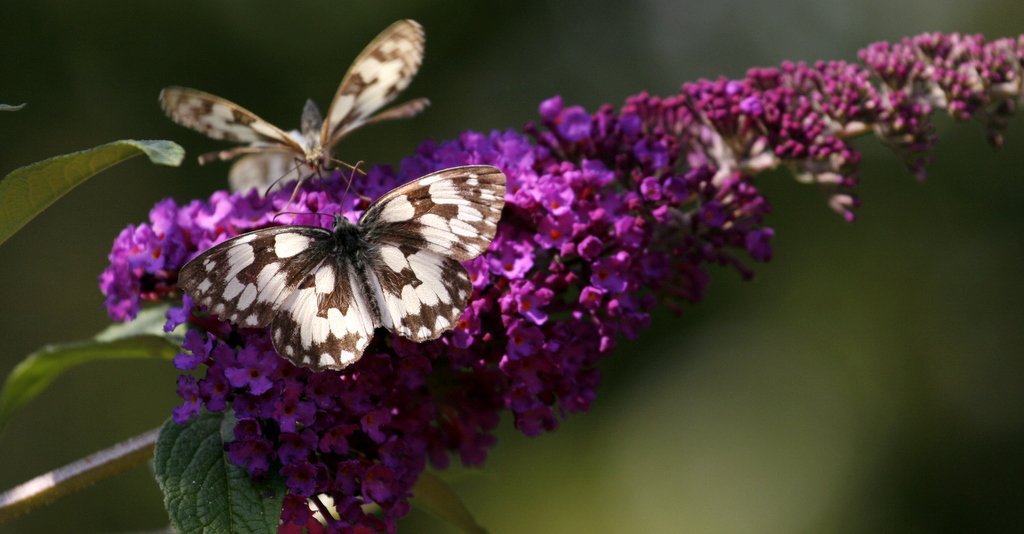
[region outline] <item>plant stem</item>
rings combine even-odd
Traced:
[[[149,460],[153,458],[155,443],[159,432],[157,428],[35,478],[0,495],[0,522],[3,522],[53,502],[60,498]]]

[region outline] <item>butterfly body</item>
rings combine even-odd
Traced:
[[[357,360],[368,345],[379,326],[416,342],[434,339],[457,323],[473,290],[467,271],[460,263],[484,253],[493,238],[504,203],[505,175],[491,166],[465,166],[438,171],[390,191],[368,207],[356,224],[336,214],[332,230],[309,226],[283,226],[267,228],[239,235],[207,250],[181,268],[178,286],[209,311],[242,327],[270,327],[272,342],[280,355],[298,364],[315,370],[340,369]]]
[[[409,85],[422,63],[425,39],[422,27],[414,21],[402,20],[391,25],[375,38],[357,57],[341,82],[325,118],[311,99],[307,101],[301,117],[300,130],[284,131],[235,103],[199,90],[182,87],[168,87],[161,92],[159,100],[167,115],[176,122],[216,139],[248,144],[244,146],[200,155],[201,165],[215,160],[228,161],[245,154],[231,169],[229,180],[233,190],[240,191],[255,187],[263,189],[278,180],[304,179],[332,167],[332,147],[352,130],[369,123],[415,116],[429,105],[428,99],[416,99],[373,115],[376,111],[392,101]]]

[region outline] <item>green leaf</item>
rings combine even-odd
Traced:
[[[88,150],[51,158],[13,171],[0,182],[0,244],[7,240],[11,235],[63,195],[93,175],[119,162],[140,154],[146,154],[154,164],[173,166],[179,166],[184,156],[184,150],[174,142],[158,140],[122,140]]]
[[[224,450],[224,430],[230,432],[235,420],[233,415],[203,410],[199,415],[182,426],[170,420],[164,424],[156,444],[154,464],[157,481],[163,491],[165,502],[172,524],[179,534],[276,534],[284,497],[287,492],[282,476],[273,476],[259,483],[253,481],[246,470],[231,463]]]
[[[0,104],[0,111],[17,111],[25,107],[26,105],[24,102],[23,104],[15,106],[10,105],[6,104]]]
[[[13,369],[0,393],[0,430],[1,432],[14,414],[38,395],[63,372],[72,367],[95,360],[153,358],[172,359],[180,350],[180,334],[165,334],[162,329],[165,314],[170,305],[166,305],[141,311],[136,320],[129,323],[111,325],[92,340],[49,345],[30,355]]]
[[[442,480],[428,472],[422,472],[419,477],[413,489],[414,497],[410,502],[415,506],[443,520],[469,534],[486,534],[486,530],[476,522],[463,502]]]
[[[178,339],[179,343],[183,340],[185,328],[182,324],[174,331],[169,334],[164,332],[164,326],[166,322],[166,313],[172,307],[168,302],[162,304],[143,309],[138,313],[135,319],[126,323],[114,323],[93,337],[97,341],[113,341],[143,335],[153,335]]]

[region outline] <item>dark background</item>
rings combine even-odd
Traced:
[[[988,149],[979,124],[937,119],[940,141],[929,183],[915,183],[888,149],[865,137],[859,220],[851,226],[829,211],[817,189],[797,184],[783,171],[764,174],[760,184],[773,202],[776,258],[747,283],[728,270],[715,270],[708,300],[680,317],[661,312],[645,335],[603,363],[605,377],[592,413],[571,417],[552,435],[525,439],[505,420],[486,468],[444,474],[491,533],[1024,532],[1024,286],[1023,127],[1016,117],[1001,152]],[[43,344],[87,338],[109,324],[96,283],[115,235],[128,224],[144,221],[153,202],[169,196],[183,202],[225,185],[227,164],[196,165],[195,155],[229,146],[171,123],[155,102],[162,86],[187,85],[233,100],[284,129],[295,128],[306,97],[325,109],[351,59],[384,27],[402,17],[423,23],[428,39],[425,66],[402,98],[429,97],[434,105],[415,120],[378,125],[356,133],[337,146],[343,159],[394,164],[424,139],[448,140],[461,131],[517,128],[536,117],[537,104],[556,93],[591,110],[643,90],[667,96],[695,78],[740,77],[750,67],[773,66],[784,60],[855,59],[856,50],[876,40],[894,40],[925,31],[981,32],[992,38],[1024,33],[1019,0],[857,0],[760,2],[745,0],[386,2],[59,2],[5,2],[0,13],[0,103],[29,105],[19,112],[0,114],[0,175],[35,161],[125,138],[175,140],[189,152],[181,168],[155,167],[139,157],[104,172],[70,193],[0,247],[0,375]],[[94,363],[67,373],[15,419],[0,440],[0,490],[161,424],[175,404],[175,371],[166,361]],[[4,533],[109,532],[151,530],[167,524],[158,490],[143,466],[0,527]],[[401,525],[402,532],[451,533],[453,529],[416,510]]]

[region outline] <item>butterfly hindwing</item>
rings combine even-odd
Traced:
[[[281,184],[306,179],[316,173],[302,162],[297,160],[294,154],[278,151],[266,151],[247,155],[238,159],[232,166],[229,172],[229,185],[231,190],[238,192],[247,191],[256,187],[261,194],[278,189]]]
[[[365,289],[355,265],[346,258],[335,257],[326,259],[316,271],[308,275],[282,304],[271,324],[272,340],[280,355],[299,365],[318,371],[326,369],[341,369],[358,359],[372,338],[376,326],[370,304],[364,294]]]
[[[453,327],[464,311],[467,300],[472,291],[472,286],[465,268],[459,262],[426,249],[383,244],[368,255],[367,263],[374,267],[367,270],[368,282],[376,300],[381,324],[388,329],[416,342],[434,339]]]
[[[358,359],[374,334],[375,323],[373,309],[364,295],[364,286],[353,259],[331,253],[333,233],[322,228],[303,226],[282,226],[258,230],[235,237],[208,250],[184,266],[179,275],[179,286],[200,305],[204,305],[221,319],[230,321],[242,327],[270,326],[273,343],[279,354],[295,363],[318,371],[329,368],[340,369]]]

